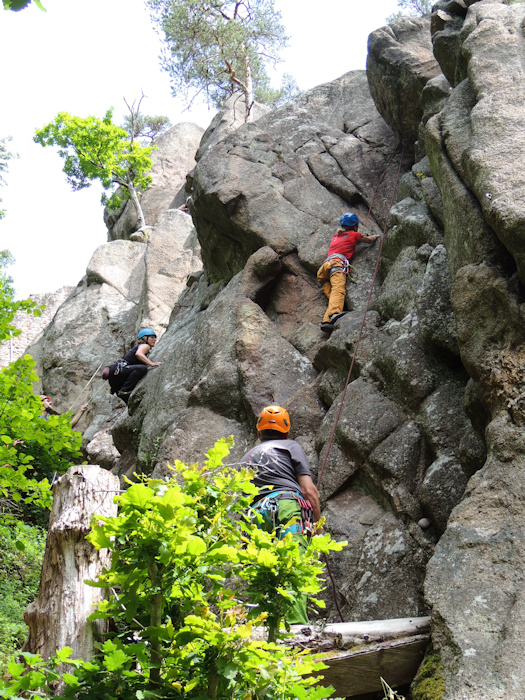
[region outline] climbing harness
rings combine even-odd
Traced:
[[[314,531],[314,518],[313,509],[309,501],[303,498],[302,493],[289,490],[279,490],[271,493],[252,504],[251,509],[261,515],[265,524],[271,529],[277,532],[280,540],[288,533],[294,534],[300,533],[306,536],[311,536]],[[279,507],[279,500],[295,500],[298,504],[301,510],[301,514],[300,521],[292,524],[284,528],[277,523],[277,518]]]
[[[328,256],[324,262],[330,262],[331,266],[329,277],[336,273],[342,273],[348,276],[349,280],[354,283],[358,280],[358,273],[355,267],[351,265],[348,259],[342,253],[334,253]],[[339,261],[342,265],[336,265],[335,260]],[[350,274],[350,269],[355,276],[355,277]]]
[[[330,262],[331,267],[329,275],[331,277],[333,274],[341,272],[344,274],[348,274],[349,266],[349,260],[343,254],[339,253],[334,253],[326,258],[325,262]],[[343,264],[335,265],[336,260]]]
[[[120,359],[110,367],[110,375],[117,376],[123,368],[127,367],[128,366],[128,362],[122,359]]]

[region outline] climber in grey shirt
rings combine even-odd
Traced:
[[[262,410],[257,423],[258,433],[261,442],[244,455],[241,461],[243,466],[255,469],[256,473],[253,482],[259,489],[259,493],[255,500],[258,501],[272,493],[285,490],[296,493],[311,503],[316,523],[321,517],[318,491],[312,480],[307,458],[302,448],[296,441],[288,439],[290,423],[287,411],[281,407],[275,406],[269,406]]]
[[[298,476],[310,475],[310,468],[304,451],[297,442],[287,439],[264,440],[249,451],[243,458],[243,466],[257,468],[257,473],[253,482],[259,489],[259,499],[268,495],[271,491],[284,489],[301,492]]]

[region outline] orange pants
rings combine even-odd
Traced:
[[[338,268],[343,269],[342,263],[336,259],[323,262],[317,273],[317,280],[322,286],[323,291],[328,299],[328,308],[323,318],[323,322],[329,322],[332,315],[343,311],[346,292],[346,276],[343,272],[334,271]]]

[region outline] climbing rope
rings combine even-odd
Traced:
[[[377,259],[368,297],[356,344],[354,350],[336,418],[325,455],[320,473],[317,482],[317,488],[319,489],[324,471],[330,452],[333,441],[344,403],[348,386],[356,358],[372,296],[377,274],[383,246],[391,210],[397,190],[404,154],[404,147],[401,154],[393,192],[389,205],[388,213],[381,238]],[[399,146],[396,146],[374,190],[364,227],[366,229],[376,194],[380,185],[383,181]],[[325,553],[324,558],[327,571],[329,575],[332,585],[334,601],[342,623],[345,621],[339,605],[336,584],[329,565],[328,558]]]
[[[352,357],[350,366],[343,391],[339,407],[334,424],[317,483],[317,488],[319,488],[328,459],[344,403],[348,386],[356,358],[371,300],[375,283],[377,277],[378,269],[391,210],[397,190],[404,154],[404,147],[401,154],[393,192],[389,205],[388,214],[384,226],[375,267],[365,308],[357,340]],[[374,191],[365,225],[365,228],[368,220],[379,185],[383,180],[392,159],[397,151],[396,147]]]
[[[102,362],[95,371],[89,380],[73,402],[68,410],[73,410],[73,406],[78,402],[79,398],[83,396],[84,393],[95,377],[99,371],[102,366]]]

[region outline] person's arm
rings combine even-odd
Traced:
[[[71,428],[75,428],[81,418],[88,408],[88,404],[87,403],[82,405],[78,412],[73,418],[71,422]]]
[[[151,367],[155,367],[160,366],[160,362],[153,363],[147,358],[147,354],[148,354],[151,348],[148,344],[144,343],[139,346],[135,354],[138,359],[145,364]]]
[[[361,234],[361,240],[371,243],[378,239],[381,236],[377,235],[369,235]]]
[[[310,475],[298,475],[298,479],[301,490],[306,499],[311,503],[314,515],[315,522],[318,522],[321,517],[319,494],[317,489]]]

